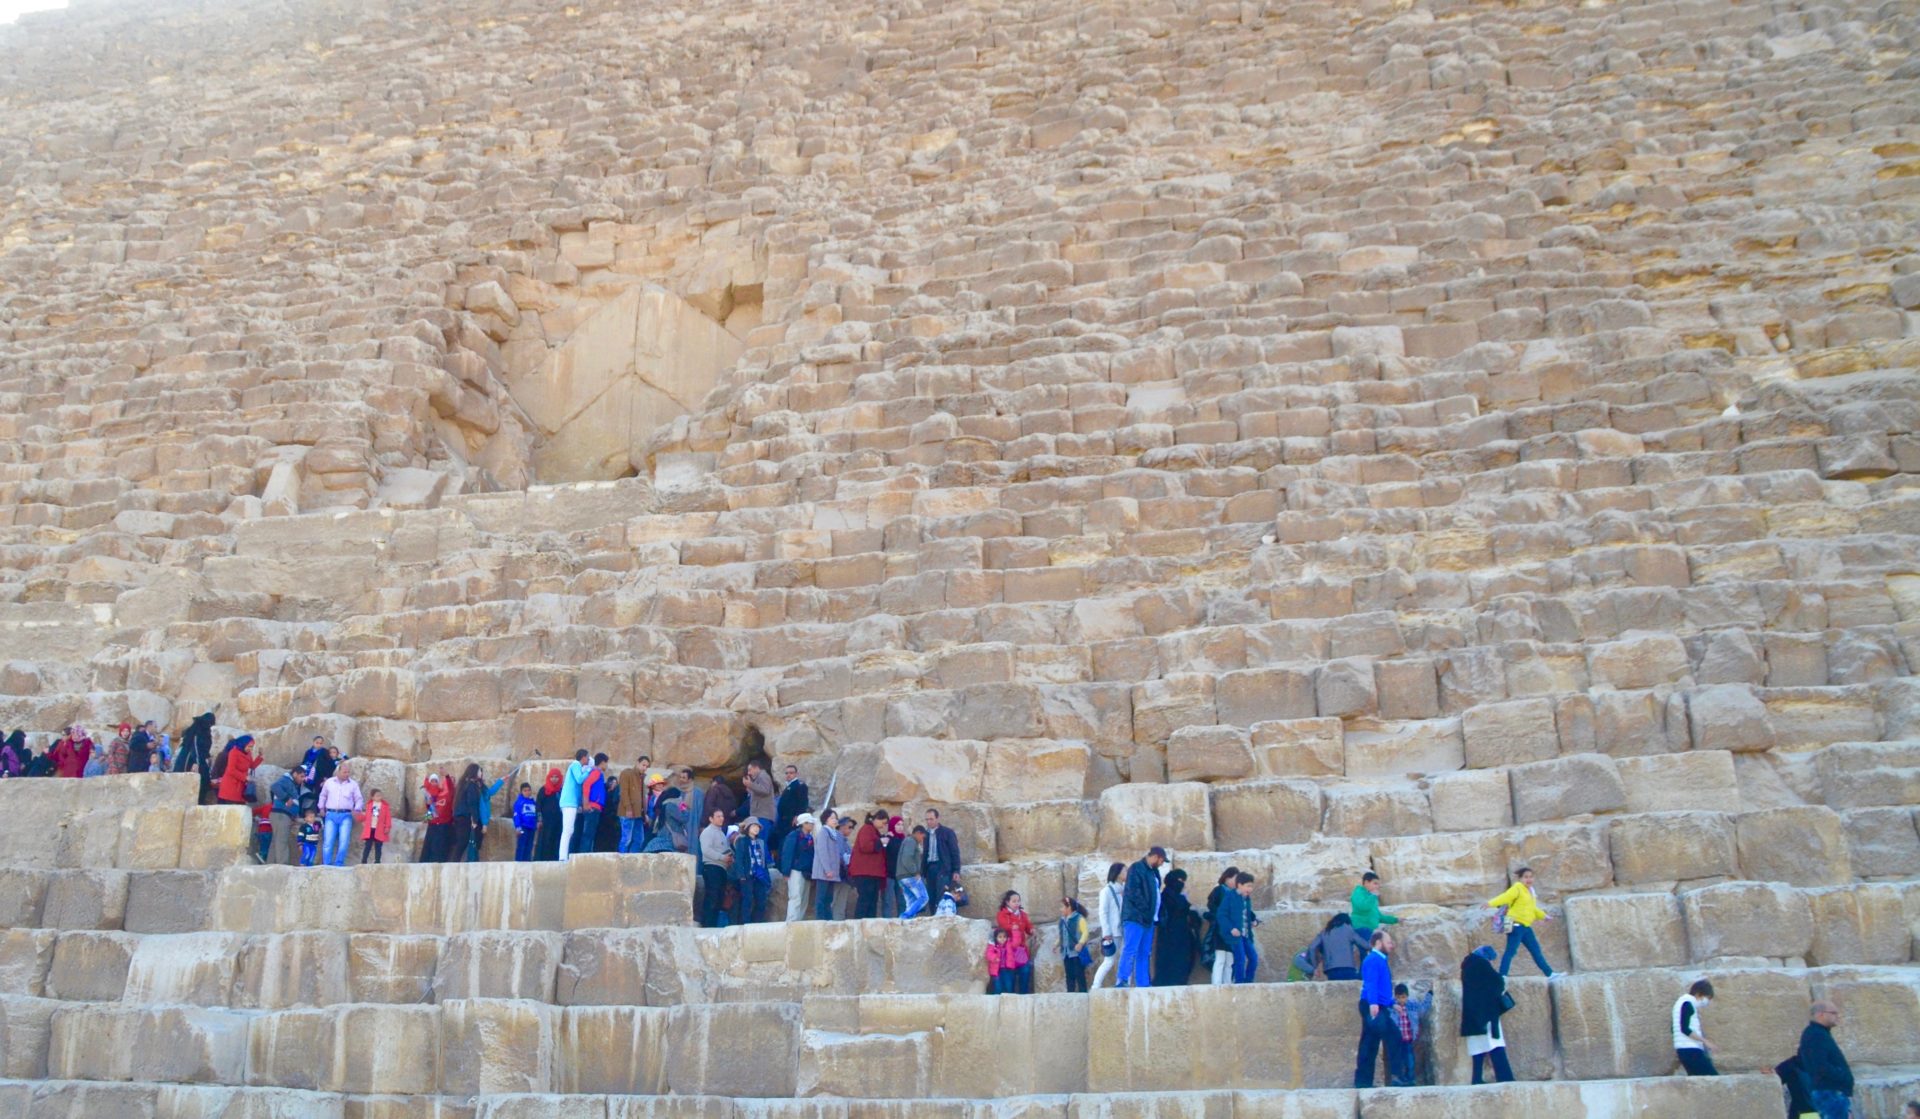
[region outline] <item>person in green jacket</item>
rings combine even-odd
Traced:
[[[1379,907],[1378,894],[1380,887],[1380,879],[1377,873],[1370,871],[1364,873],[1361,883],[1353,891],[1351,897],[1351,918],[1354,929],[1364,940],[1370,938],[1373,931],[1383,925],[1398,924],[1399,918],[1383,913]]]

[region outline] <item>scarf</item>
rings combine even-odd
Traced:
[[[543,789],[548,794],[559,794],[563,784],[563,777],[559,769],[550,769],[544,782]]]

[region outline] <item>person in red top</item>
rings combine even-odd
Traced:
[[[452,779],[448,776],[429,774],[425,780],[424,790],[428,808],[427,827],[421,862],[447,862],[452,839],[453,807]]]
[[[357,816],[363,823],[361,835],[364,841],[361,864],[368,863],[370,854],[374,863],[383,862],[383,847],[390,837],[392,821],[392,809],[379,789],[373,789],[363,811]]]
[[[229,743],[222,764],[224,768],[219,779],[217,799],[220,803],[233,804],[244,804],[252,772],[261,762],[254,739],[251,735],[242,735]]]
[[[886,877],[887,863],[885,846],[878,826],[886,821],[885,813],[875,812],[869,814],[855,836],[848,872],[856,889],[857,901],[855,919],[877,918],[880,893]]]
[[[67,731],[55,744],[49,753],[57,777],[81,778],[94,746],[91,739],[86,737],[83,729],[77,726],[70,726]]]
[[[1033,927],[1030,917],[1025,913],[1021,896],[1018,892],[1010,890],[1005,893],[995,918],[997,927],[1007,931],[1012,954],[1019,962],[1013,967],[1013,979],[1007,993],[1027,994],[1032,992],[1032,967],[1030,949]]]

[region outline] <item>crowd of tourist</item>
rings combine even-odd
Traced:
[[[425,827],[418,856],[424,862],[478,861],[500,791],[526,770],[547,769],[517,782],[510,815],[516,861],[564,861],[581,852],[684,853],[696,856],[700,925],[708,928],[765,921],[775,875],[786,883],[785,921],[953,916],[969,908],[958,836],[932,807],[911,827],[898,815],[812,810],[810,789],[791,764],[777,782],[756,757],[737,786],[719,774],[701,788],[687,766],[656,769],[644,754],[610,780],[608,755],[582,749],[564,766],[536,759],[489,783],[476,763],[460,774],[428,773],[419,791]],[[277,777],[260,804],[254,788],[261,748],[245,733],[213,750],[214,712],[206,712],[181,731],[179,746],[153,723],[120,723],[104,747],[81,725],[68,726],[37,756],[17,728],[0,741],[0,778],[73,778],[167,770],[200,775],[203,802],[251,806],[261,861],[345,867],[357,838],[360,864],[381,862],[394,825],[394,807],[380,788],[362,790],[350,759],[317,735],[298,765]],[[1116,988],[1188,985],[1198,964],[1214,985],[1254,983],[1259,967],[1252,873],[1231,866],[1219,875],[1198,911],[1187,896],[1188,877],[1158,845],[1133,864],[1111,863],[1093,916],[1075,896],[1060,899],[1056,940],[1067,992],[1088,992],[1112,975]],[[1397,917],[1381,909],[1381,876],[1367,870],[1352,890],[1346,912],[1338,913],[1289,961],[1287,980],[1359,981],[1359,1037],[1353,1084],[1369,1089],[1382,1059],[1389,1087],[1417,1083],[1416,1054],[1434,998],[1393,980]],[[1479,945],[1459,963],[1459,1035],[1471,1060],[1472,1084],[1513,1080],[1502,1019],[1517,1006],[1506,980],[1522,948],[1545,978],[1555,974],[1533,930],[1553,918],[1537,901],[1534,870],[1522,866],[1507,889],[1486,902],[1505,952]],[[1831,1031],[1842,1019],[1837,1003],[1815,1001],[1795,1053],[1773,1069],[1782,1082],[1790,1116],[1843,1119],[1851,1114],[1852,1072]],[[1007,890],[992,916],[985,961],[990,994],[1033,993],[1035,926],[1019,891]],[[1673,1003],[1670,1023],[1676,1060],[1689,1076],[1718,1076],[1704,1024],[1714,985],[1701,978]],[[1912,1102],[1907,1119],[1920,1119],[1920,1102]],[[1096,944],[1101,962],[1089,978]]]

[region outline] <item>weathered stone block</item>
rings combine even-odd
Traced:
[[[1561,819],[1579,815],[1620,811],[1626,806],[1626,791],[1612,758],[1598,753],[1576,755],[1514,766],[1508,771],[1514,800],[1514,820],[1519,824]]]
[[[1567,932],[1574,969],[1584,972],[1664,966],[1681,967],[1690,961],[1679,902],[1671,893],[1646,894],[1589,895],[1569,897],[1565,902]]]
[[[1282,779],[1248,782],[1216,787],[1211,794],[1215,846],[1224,851],[1308,842],[1320,828],[1322,814],[1321,792],[1318,786],[1311,781]]]
[[[1811,947],[1813,933],[1811,909],[1805,894],[1786,886],[1766,883],[1729,883],[1685,892],[1680,897],[1692,959],[1702,961],[1725,957],[1750,957],[1804,960]]]
[[[1851,859],[1841,818],[1834,811],[1821,805],[1770,809],[1742,814],[1734,818],[1741,870],[1746,878],[1804,886],[1841,884],[1852,881]]]
[[[1729,817],[1715,813],[1678,812],[1625,816],[1610,821],[1610,840],[1615,880],[1624,885],[1693,881],[1733,876],[1738,873],[1734,825]]]
[[[1536,698],[1481,705],[1462,713],[1465,765],[1476,768],[1513,765],[1556,757],[1559,751],[1553,704],[1549,700]]]
[[[1172,785],[1132,784],[1114,786],[1103,791],[1100,798],[1099,850],[1129,861],[1142,856],[1149,847],[1157,845],[1181,851],[1211,850],[1214,845],[1208,786],[1192,782]]]
[[[1506,827],[1514,822],[1509,770],[1502,768],[1439,774],[1430,779],[1428,790],[1434,831],[1464,831]]]
[[[1741,810],[1742,804],[1731,753],[1723,751],[1691,751],[1682,753],[1622,757],[1616,761],[1616,769],[1625,789],[1626,811],[1635,813],[1698,810],[1733,813]]]
[[[1254,759],[1248,731],[1236,726],[1189,726],[1176,729],[1169,736],[1166,748],[1168,779],[1176,782],[1191,781],[1237,780],[1251,776],[1254,771]]]

